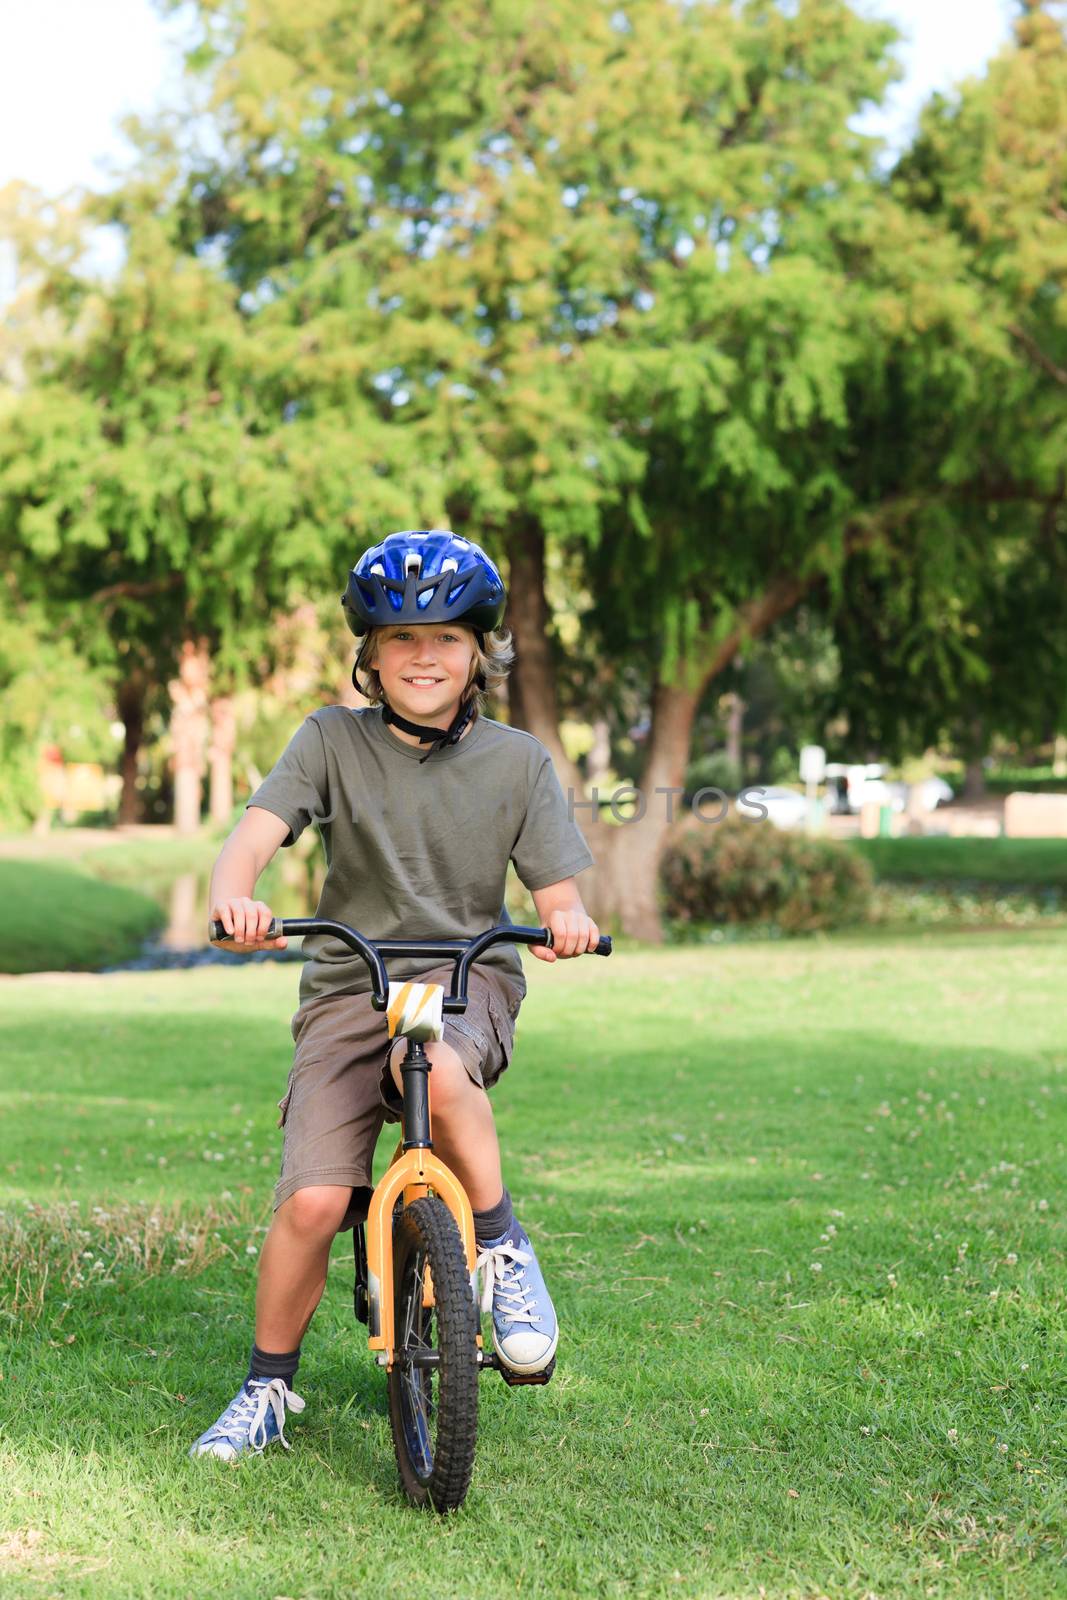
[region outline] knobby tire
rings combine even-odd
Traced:
[[[395,1450],[403,1487],[409,1499],[417,1505],[429,1504],[441,1514],[461,1506],[470,1483],[476,1443],[478,1394],[477,1317],[462,1240],[454,1218],[442,1200],[426,1196],[400,1212],[394,1231],[393,1269],[396,1360],[389,1376],[389,1407]],[[416,1369],[404,1360],[405,1353],[428,1347],[439,1352],[438,1367]],[[427,1264],[432,1276],[435,1305],[431,1308],[421,1307],[422,1288]]]

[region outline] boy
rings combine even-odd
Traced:
[[[499,629],[507,597],[498,571],[479,546],[443,530],[393,533],[359,558],[342,599],[349,628],[361,642],[352,676],[369,708],[325,707],[305,719],[219,854],[210,888],[211,918],[224,922],[227,946],[241,952],[287,945],[264,937],[272,911],[252,897],[256,881],[279,846],[290,846],[312,819],[321,827],[328,869],[316,916],[352,923],[376,938],[471,936],[508,919],[503,887],[509,858],[533,896],[539,921],[553,930],[554,948],[531,947],[541,960],[573,957],[595,948],[600,933],[583,906],[573,877],[594,860],[569,812],[549,755],[537,738],[481,716],[486,693],[503,681],[513,657],[508,631]],[[389,1041],[385,1017],[371,1008],[369,975],[361,960],[328,936],[307,936],[298,1010],[291,1023],[295,1059],[280,1107],[284,1141],[272,1223],[261,1252],[251,1367],[235,1399],[189,1451],[230,1460],[284,1438],[285,1410],[302,1411],[305,1402],[292,1391],[302,1340],[323,1291],[333,1236],[365,1217],[371,1190],[371,1158],[383,1120],[399,1121],[402,1039]],[[558,1336],[555,1312],[528,1235],[516,1220],[503,1178],[488,1090],[507,1066],[526,983],[516,946],[498,944],[470,967],[468,1011],[445,1019],[445,1038],[427,1045],[435,1150],[464,1184],[473,1208],[480,1272],[492,1302],[494,1348],[504,1363],[521,1374],[541,1371],[554,1359]],[[452,963],[431,969],[411,958],[389,962],[389,978],[450,982]]]

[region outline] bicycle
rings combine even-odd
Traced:
[[[428,1082],[431,1065],[423,1043],[443,1037],[443,1013],[463,1014],[468,1004],[467,982],[470,964],[493,943],[553,945],[552,930],[505,923],[467,940],[371,940],[345,923],[314,918],[273,918],[264,938],[327,934],[340,940],[365,961],[371,976],[373,1009],[386,1012],[390,1039],[401,1035],[409,1041],[401,1064],[403,1103],[400,1140],[385,1174],[374,1189],[366,1221],[354,1227],[355,1266],[354,1315],[368,1329],[368,1345],[387,1374],[391,1430],[402,1486],[411,1503],[445,1513],[463,1504],[473,1469],[477,1428],[479,1373],[496,1368],[510,1386],[547,1383],[556,1359],[539,1374],[515,1374],[483,1347],[477,1297],[473,1211],[463,1186],[432,1150]],[[427,958],[433,965],[455,960],[451,992],[445,996],[442,985],[389,980],[384,958]],[[610,955],[612,938],[602,935],[593,954]],[[212,922],[212,939],[227,938],[222,922]]]

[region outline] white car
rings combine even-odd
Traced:
[[[768,820],[778,828],[789,829],[803,825],[807,812],[807,799],[803,793],[786,787],[750,785],[743,788],[738,797],[739,814],[752,820]],[[764,818],[756,808],[760,806],[764,807],[768,815]]]
[[[954,797],[954,792],[950,785],[942,778],[938,776],[932,776],[919,784],[921,798],[924,808],[931,811],[936,809],[938,805],[950,802]]]

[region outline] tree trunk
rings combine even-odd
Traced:
[[[124,726],[124,745],[121,764],[122,786],[118,818],[120,825],[137,824],[141,819],[140,798],[137,787],[139,755],[144,735],[145,703],[147,684],[142,666],[133,663],[119,685],[117,696],[118,715]]]
[[[236,718],[234,702],[230,696],[218,696],[211,701],[211,741],[209,749],[210,771],[210,789],[209,812],[212,823],[225,824],[230,820],[234,804],[232,759],[236,741]]]
[[[746,708],[744,702],[738,693],[734,692],[724,697],[728,703],[727,716],[726,755],[738,776],[738,781],[742,782],[742,744],[744,712]]]
[[[985,770],[983,760],[985,753],[985,734],[981,718],[976,718],[971,725],[970,745],[966,761],[963,800],[969,803],[978,803],[986,798]]]
[[[693,724],[702,690],[656,683],[652,701],[652,721],[646,758],[632,818],[617,822],[606,817],[579,822],[597,862],[580,880],[583,899],[595,921],[608,931],[620,929],[628,935],[649,943],[662,943],[664,936],[659,903],[659,866],[670,827],[681,817],[681,800]]]
[[[963,794],[962,799],[968,803],[978,803],[986,798],[986,787],[984,763],[982,757],[973,757],[966,762]]]
[[[511,726],[521,728],[537,737],[550,752],[562,786],[578,800],[584,792],[581,775],[568,756],[559,735],[559,712],[553,662],[548,638],[549,618],[545,589],[544,534],[538,523],[531,520],[514,525],[506,541],[510,576],[507,621],[512,631],[516,659],[509,678],[509,712]]]
[[[172,701],[171,736],[174,771],[174,824],[177,834],[195,834],[200,827],[201,792],[209,725],[208,692],[210,665],[206,640],[202,638],[195,643],[190,638],[183,641],[178,677],[167,684]]]
[[[605,717],[594,717],[592,721],[594,741],[588,753],[586,762],[587,782],[594,784],[606,774],[611,764],[611,748],[609,723]]]

